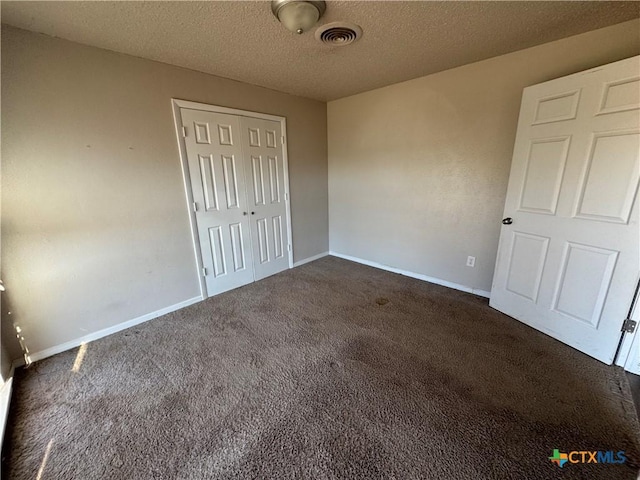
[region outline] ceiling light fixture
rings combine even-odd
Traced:
[[[288,30],[300,34],[304,33],[313,27],[324,13],[326,9],[326,5],[325,1],[300,0],[273,0],[271,3],[271,8],[274,15]]]

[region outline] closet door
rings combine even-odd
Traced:
[[[247,175],[247,194],[250,222],[255,278],[258,280],[289,268],[289,252],[291,248],[287,218],[287,201],[288,190],[286,182],[281,126],[279,122],[246,117],[240,118],[244,151],[245,171]]]
[[[198,235],[207,295],[212,296],[254,281],[253,263],[245,178],[240,120],[238,116],[181,108],[182,125],[186,128],[185,141]]]

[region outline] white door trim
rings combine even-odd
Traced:
[[[621,344],[614,362],[615,365],[623,367],[627,371],[640,376],[640,337],[637,332],[640,330],[637,326],[636,329],[633,333],[622,333],[622,342]],[[635,303],[630,307],[631,314],[629,318],[640,323],[640,299],[636,296]]]
[[[182,108],[249,117],[280,122],[283,137],[282,141],[284,172],[286,213],[288,233],[292,248],[288,250],[288,258],[289,268],[293,268],[293,244],[291,214],[287,142],[286,117],[213,105],[172,98],[172,109],[184,184],[193,246],[194,250],[196,271],[199,280],[201,300],[207,299],[207,293],[205,280],[201,273],[203,265],[199,242],[195,213],[192,206],[194,202],[188,164],[186,145],[183,135],[183,127],[180,109]]]

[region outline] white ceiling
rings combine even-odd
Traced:
[[[159,61],[319,100],[331,100],[417,77],[632,19],[640,16],[640,4],[636,2],[553,1],[549,2],[417,2],[328,1],[326,15],[318,22],[349,21],[360,25],[364,32],[362,39],[346,47],[329,47],[316,41],[312,32],[297,36],[284,29],[272,15],[269,1],[201,2],[20,2],[3,1],[1,5],[2,23],[140,57]]]

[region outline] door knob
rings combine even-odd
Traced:
[[[507,217],[502,220],[502,224],[507,225],[509,225],[513,223],[513,219],[511,217]]]
[[[254,215],[256,213],[253,211],[252,210],[251,215]]]

